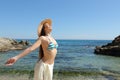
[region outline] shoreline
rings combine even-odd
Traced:
[[[102,76],[85,76],[87,77],[83,76],[79,75],[80,76],[66,76],[60,75],[58,76],[54,75],[53,78],[53,80],[111,80],[107,78]],[[9,80],[7,79],[12,80],[33,80],[33,77],[29,77],[29,75],[28,74],[20,75],[17,74],[15,75],[8,74],[10,75],[6,74],[8,75],[0,75],[0,80]],[[114,79],[117,80],[119,79]]]
[[[69,76],[59,75],[59,76],[55,74],[53,76],[53,80],[120,80],[120,78],[114,78],[110,76],[99,76],[101,75],[97,76],[84,76],[80,75],[76,76]],[[28,74],[20,74],[22,75],[16,74],[15,75],[9,74],[3,74],[5,75],[0,75],[0,80],[9,80],[7,79],[12,80],[33,80],[33,77],[29,77],[31,76]]]
[[[86,72],[82,71],[84,72],[80,71],[80,72],[67,71],[57,70],[59,71],[55,70],[54,71],[53,80],[120,80],[120,78],[119,74],[112,73],[106,72],[108,71],[100,72]],[[9,70],[0,70],[0,80],[9,80],[7,79],[12,80],[33,80],[34,71],[32,70],[16,70],[13,69]]]

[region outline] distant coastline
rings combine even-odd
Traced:
[[[0,52],[2,52],[12,50],[19,50],[24,49],[28,46],[32,44],[26,40],[17,40],[9,38],[4,38],[6,37],[2,38],[4,37],[0,37]]]

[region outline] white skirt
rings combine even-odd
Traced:
[[[37,62],[34,69],[34,80],[52,80],[53,74],[53,70],[54,64],[48,64],[43,62],[42,59],[39,61],[37,61]]]

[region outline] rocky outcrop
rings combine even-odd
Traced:
[[[96,46],[94,53],[96,54],[100,54],[107,55],[120,57],[120,34],[119,36],[115,38],[112,42],[107,44],[108,45],[104,45],[100,47]]]
[[[0,52],[3,51],[15,50],[19,50],[24,49],[28,46],[32,44],[30,42],[21,40],[20,42],[17,41],[13,39],[5,38],[0,38]]]

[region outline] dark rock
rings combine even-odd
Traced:
[[[120,57],[120,36],[119,36],[115,38],[112,42],[107,44],[108,45],[104,45],[100,47],[101,46],[96,46],[94,53],[97,54],[107,55]]]
[[[19,50],[24,49],[30,45],[32,44],[30,42],[21,40],[20,42],[17,41],[13,39],[5,38],[0,38],[0,52],[3,51],[15,50]]]
[[[29,45],[29,42],[27,41],[23,41],[22,39],[19,43],[19,44],[24,45]]]

